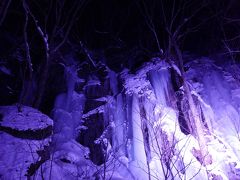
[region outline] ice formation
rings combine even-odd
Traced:
[[[131,73],[126,69],[120,73],[116,73],[102,64],[98,65],[99,71],[84,77],[78,77],[76,68],[66,66],[67,91],[56,98],[53,114],[54,124],[53,128],[51,156],[44,161],[33,177],[38,178],[42,177],[56,179],[162,179],[240,179],[240,94],[239,77],[236,72],[240,69],[239,65],[234,65],[235,71],[230,71],[233,67],[228,64],[221,67],[208,58],[199,58],[185,65],[188,69],[185,74],[187,83],[200,117],[208,152],[211,158],[208,164],[204,164],[195,126],[186,95],[181,79],[182,74],[175,64],[159,58],[153,58],[150,62],[146,63],[135,73]],[[1,128],[14,126],[19,129],[24,129],[25,121],[29,122],[27,128],[33,128],[38,122],[38,127],[42,127],[46,123],[52,125],[50,120],[41,114],[34,121],[30,122],[29,118],[40,113],[32,109],[24,119],[19,115],[14,119],[13,107],[6,107],[0,111],[3,116],[1,123]],[[1,136],[1,143],[5,143],[11,136],[3,132],[5,136]],[[6,161],[5,152],[1,152],[1,164]],[[81,88],[76,91],[76,84],[81,84]],[[20,146],[24,148],[23,141],[19,139]],[[0,165],[1,175],[6,173]],[[8,166],[14,163],[10,160]],[[8,110],[10,115],[5,115]],[[13,177],[17,177],[16,172]],[[16,120],[20,122],[15,124]]]

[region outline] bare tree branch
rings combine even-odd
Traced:
[[[2,0],[2,2],[0,2],[0,26],[1,26],[5,18],[9,7],[11,3],[11,0]]]

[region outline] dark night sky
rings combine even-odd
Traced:
[[[156,52],[157,49],[153,35],[146,23],[143,10],[142,1],[137,0],[129,1],[124,1],[114,0],[112,1],[106,0],[104,1],[92,1],[88,3],[79,20],[77,26],[77,30],[74,34],[82,40],[85,40],[92,48],[97,48],[113,46],[117,44],[123,44],[132,47],[141,45]],[[227,24],[226,26],[223,21],[223,16],[234,18],[240,18],[239,8],[240,10],[240,1],[234,1],[215,1],[209,1],[208,6],[198,13],[193,19],[191,23],[195,25],[203,23],[196,31],[191,33],[184,39],[183,48],[186,50],[194,51],[198,53],[208,53],[206,48],[221,48],[222,44],[221,43],[223,36],[220,25],[223,23],[224,29],[229,36],[234,36],[237,30],[238,33],[237,25]],[[152,19],[155,25],[161,45],[164,49],[164,42],[166,37],[161,9],[160,1],[154,1],[150,0],[145,2],[146,7],[150,13],[152,10]],[[184,15],[187,17],[197,9],[204,1],[200,0],[198,1],[194,1],[193,5],[185,10]],[[169,14],[173,1],[164,1],[164,10]],[[179,23],[182,21],[178,19]]]
[[[71,42],[78,43],[80,40],[87,44],[88,47],[92,49],[101,48],[107,48],[117,46],[132,48],[138,46],[142,46],[151,51],[157,51],[157,48],[154,37],[146,23],[145,12],[142,0],[134,0],[130,1],[124,0],[104,0],[100,1],[94,0],[88,0],[78,14],[78,16],[74,22],[74,26],[71,31],[69,38]],[[191,33],[184,39],[183,44],[184,50],[194,51],[198,53],[208,53],[206,49],[213,48],[211,49],[221,48],[222,44],[221,43],[223,36],[220,25],[224,24],[224,29],[229,36],[234,36],[239,27],[231,23],[226,25],[223,23],[223,16],[233,18],[240,18],[240,14],[238,10],[240,9],[240,2],[236,0],[231,1],[223,0],[222,1],[214,0],[209,2],[208,6],[199,12],[193,19],[191,23],[194,24],[202,23],[202,21],[206,21],[195,32]],[[24,19],[24,15],[21,1],[13,1],[10,7],[6,18],[1,28],[3,39],[8,34],[12,38],[22,38],[22,30]],[[152,13],[151,18],[155,26],[162,49],[166,43],[166,34],[162,14],[160,1],[150,0],[145,2],[145,6],[148,12]],[[48,1],[29,1],[30,7],[42,26],[44,25],[46,15],[48,11],[49,4]],[[185,9],[183,15],[187,17],[205,2],[201,0],[195,0],[190,7]],[[51,31],[55,22],[53,16],[55,12],[52,9],[47,25],[47,31]],[[168,16],[174,1],[163,0],[164,10]],[[29,33],[31,34],[30,38],[37,39],[36,31],[34,31],[34,24],[30,23]],[[76,1],[72,0],[67,2],[63,16],[66,16],[71,6]],[[183,17],[180,17],[175,24],[180,24]],[[181,6],[181,4],[177,4],[177,8]],[[184,1],[175,1],[183,3]]]

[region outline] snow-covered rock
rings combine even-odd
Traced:
[[[0,108],[0,149],[0,175],[1,179],[15,180],[16,179],[26,179],[31,176],[34,175],[37,170],[45,161],[49,159],[50,155],[50,151],[49,147],[51,140],[53,121],[47,116],[43,114],[39,111],[30,107],[23,106],[19,107],[15,106],[4,106]]]

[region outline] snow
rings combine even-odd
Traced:
[[[174,62],[171,62],[171,65],[175,71],[176,71],[179,76],[182,76],[182,74],[180,70]]]
[[[53,121],[47,116],[43,114],[39,111],[33,108],[24,106],[21,106],[21,110],[19,113],[17,105],[14,106],[1,106],[0,109],[0,114],[3,114],[3,118],[1,122],[0,121],[1,126],[8,127],[18,130],[22,130],[22,131],[31,129],[32,130],[43,129],[49,126],[53,126]]]
[[[208,137],[208,146],[210,154],[213,155],[213,162],[209,166],[203,167],[195,156],[194,149],[199,149],[198,141],[191,135],[186,136],[180,130],[177,118],[178,113],[174,106],[172,99],[173,95],[171,89],[168,72],[171,67],[180,75],[179,69],[173,64],[170,66],[165,62],[158,59],[153,62],[147,63],[135,74],[129,74],[129,70],[124,70],[120,76],[125,80],[124,86],[127,94],[140,97],[142,96],[147,97],[152,104],[155,104],[155,108],[145,104],[145,108],[150,125],[153,129],[149,131],[160,130],[166,133],[169,141],[173,140],[177,141],[176,150],[179,154],[173,161],[174,155],[172,161],[178,164],[182,164],[183,166],[187,166],[185,174],[179,174],[178,169],[175,175],[183,178],[190,179],[194,177],[194,179],[207,179],[209,175],[207,174],[206,170],[213,176],[220,175],[225,179],[232,174],[231,169],[229,169],[230,163],[236,163],[235,170],[239,164],[240,144],[239,137],[240,122],[239,115],[240,104],[239,97],[240,92],[236,80],[231,72],[225,73],[225,76],[220,75],[224,68],[215,65],[213,60],[205,57],[195,60],[188,64],[189,69],[186,75],[188,83],[191,89],[191,94],[196,97],[201,109],[208,128],[209,132],[215,134],[214,137],[223,138],[220,142],[214,144],[214,139]],[[152,160],[150,164],[151,172],[155,175],[159,173],[159,177],[163,177],[163,169],[159,168],[161,161],[158,157],[158,151],[152,154]],[[142,122],[137,121],[138,125],[133,127],[134,138],[142,139],[141,133],[136,131]],[[221,142],[225,142],[224,150],[225,156],[222,156]],[[156,150],[156,142],[152,141],[152,148]],[[134,152],[134,156],[138,156],[139,152]],[[129,147],[134,149],[134,145]],[[141,157],[145,154],[142,152]],[[154,111],[154,115],[150,114]],[[155,133],[150,136],[155,136]]]
[[[82,118],[86,118],[94,114],[95,114],[99,113],[104,112],[104,106],[101,106],[97,107],[98,108],[92,110],[87,113],[82,115]]]
[[[90,86],[97,85],[101,85],[101,82],[98,80],[90,79],[92,80],[89,80],[85,86]]]
[[[135,75],[131,74],[129,74],[128,70],[125,69],[121,74],[121,76],[125,81],[124,85],[127,94],[137,94],[141,96],[141,95],[148,96],[148,98],[153,98],[153,94],[152,90],[153,90],[149,80],[148,73],[152,72],[156,72],[160,70],[166,71],[168,69],[172,67],[165,61],[158,58],[153,58],[151,61],[151,62],[146,63],[142,66],[145,68],[142,68],[138,71],[137,71]]]
[[[51,140],[51,136],[37,140],[33,139],[36,137],[28,137],[32,134],[26,134],[26,139],[23,137],[16,137],[18,136],[17,132],[21,132],[22,135],[26,132],[33,132],[38,130],[42,130],[49,126],[53,126],[53,121],[47,116],[43,114],[39,111],[30,107],[24,106],[21,107],[21,112],[18,112],[17,106],[2,106],[0,109],[0,114],[3,115],[1,123],[1,127],[7,127],[16,131],[13,132],[13,136],[7,132],[0,131],[0,175],[1,179],[7,179],[11,180],[20,179],[26,179],[26,176],[31,165],[44,158],[40,156],[39,152],[45,149],[50,145]]]
[[[170,72],[171,68],[181,76],[180,70],[173,62],[169,63],[159,58],[152,58],[150,62],[144,64],[135,74],[131,74],[129,70],[125,69],[119,75],[109,69],[107,79],[111,93],[93,100],[107,102],[84,114],[83,113],[86,98],[84,94],[79,94],[74,91],[74,85],[77,81],[75,68],[66,68],[66,77],[68,84],[67,92],[59,95],[56,99],[53,113],[54,119],[54,130],[51,157],[38,170],[35,175],[35,179],[47,178],[60,179],[148,179],[148,174],[153,179],[200,179],[240,179],[240,88],[239,77],[236,72],[240,69],[238,65],[233,66],[235,71],[231,71],[232,65],[218,65],[212,60],[206,57],[191,60],[187,65],[188,69],[185,75],[190,91],[198,110],[201,115],[202,126],[204,130],[203,134],[209,154],[212,158],[210,163],[206,165],[202,164],[201,154],[197,134],[185,134],[180,130],[179,110],[176,104],[176,93],[182,93],[182,97],[186,99],[183,86],[178,92],[173,91]],[[49,144],[50,138],[42,140],[27,140],[13,137],[5,132],[1,132],[0,145],[7,147],[0,150],[0,173],[6,177],[14,171],[13,179],[25,176],[19,170],[26,171],[33,159],[37,158],[37,150]],[[16,106],[6,106],[0,108],[0,112],[3,116],[1,126],[14,128],[19,130],[40,129],[53,125],[52,120],[37,110],[23,106],[20,113]],[[103,113],[105,130],[93,143],[104,145],[103,153],[106,158],[103,164],[95,165],[89,158],[89,149],[78,143],[75,139],[80,132],[89,129],[82,124],[92,115],[98,113]],[[91,74],[85,86],[98,86],[102,85],[98,77]],[[190,117],[191,115],[188,109],[183,109]],[[119,88],[122,82],[124,87],[120,92]],[[23,163],[27,159],[27,163]]]
[[[97,169],[97,167],[88,159],[89,149],[82,146],[74,140],[69,141],[62,144],[61,148],[56,151],[55,151],[50,160],[46,161],[42,166],[42,170],[39,169],[36,173],[35,176],[36,179],[41,179],[42,176],[47,179],[61,179],[65,180],[70,179],[94,179],[94,173],[96,173]]]
[[[212,173],[216,174],[220,174],[224,179],[228,179],[228,176],[231,176],[231,170],[229,167],[231,162],[232,163],[240,164],[240,153],[239,128],[240,121],[239,112],[239,99],[237,98],[239,95],[239,86],[235,86],[238,84],[234,76],[233,72],[231,73],[224,65],[225,71],[221,67],[217,67],[211,60],[207,60],[207,62],[212,62],[206,64],[206,59],[202,61],[204,59],[200,59],[193,62],[195,63],[189,66],[193,67],[187,72],[188,77],[190,81],[194,78],[196,82],[201,84],[201,88],[202,89],[198,88],[198,92],[192,93],[199,98],[205,118],[209,120],[212,126],[209,131],[214,134],[215,139],[211,140],[208,144],[210,153],[213,159],[213,164],[207,167]],[[236,165],[235,169],[238,169]]]
[[[70,97],[65,94],[61,94],[56,98],[55,107],[53,112],[53,116],[55,121],[54,132],[53,138],[56,147],[60,147],[62,143],[64,143],[68,141],[69,140],[74,139],[77,135],[77,131],[76,133],[77,128],[79,131],[79,126],[81,126],[81,120],[83,109],[85,98],[83,94],[79,94],[74,91],[73,91]],[[68,105],[64,102],[69,101]],[[71,100],[66,100],[69,98]],[[66,107],[69,106],[68,108]]]
[[[234,88],[229,84],[229,80],[234,81],[232,75],[228,73],[227,76],[221,76],[221,68],[216,67],[216,65],[203,64],[199,61],[194,61],[199,63],[195,68],[195,72],[199,72],[203,74],[200,79],[197,75],[198,74],[189,72],[192,77],[198,78],[198,83],[202,83],[202,90],[198,90],[202,95],[202,99],[201,101],[203,105],[212,111],[210,116],[215,133],[219,135],[224,137],[227,142],[232,145],[234,150],[239,149],[235,147],[240,147],[240,142],[235,140],[233,144],[231,141],[237,137],[239,133],[238,129],[240,122],[239,116],[239,112],[238,108],[234,105],[235,97],[238,96],[239,89],[232,90],[229,88]],[[239,150],[235,153],[239,155]],[[211,112],[207,113],[203,111],[207,114],[205,116]],[[201,68],[201,72],[200,71]]]
[[[27,171],[31,164],[36,162],[39,160],[39,156],[37,152],[38,151],[42,149],[50,143],[50,139],[48,138],[44,140],[39,141],[35,140],[28,140],[12,137],[14,136],[9,135],[6,133],[1,132],[0,139],[0,171],[1,179],[15,180],[16,179],[26,179],[25,175],[27,174]]]

